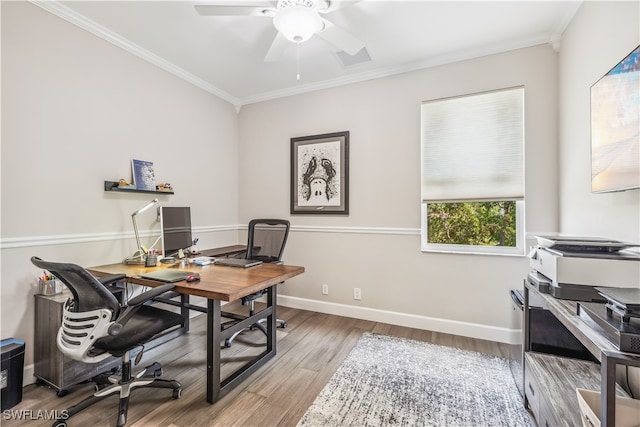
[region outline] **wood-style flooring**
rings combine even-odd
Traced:
[[[304,413],[350,351],[364,331],[407,338],[507,357],[510,349],[504,344],[302,310],[279,307],[278,318],[287,320],[288,328],[278,330],[277,356],[233,391],[213,405],[206,403],[205,396],[206,360],[206,335],[204,315],[192,318],[190,332],[156,348],[145,351],[140,367],[157,360],[162,364],[165,378],[178,380],[183,385],[182,398],[175,400],[171,398],[171,391],[159,389],[137,389],[133,391],[129,408],[127,426],[170,426],[175,427],[198,426],[295,426]],[[15,420],[5,411],[0,419],[2,426],[49,426],[52,422],[46,415],[54,410],[61,411],[81,400],[93,391],[92,386],[84,386],[63,397],[57,397],[55,390],[45,385],[34,384],[24,387],[22,402],[11,409],[13,414],[21,414],[26,420]],[[69,419],[68,426],[115,426],[119,399],[112,396]],[[228,360],[224,367],[233,367],[232,358],[241,358],[261,351],[257,343],[264,342],[265,337],[259,330],[242,333],[231,347],[222,351],[222,358]]]

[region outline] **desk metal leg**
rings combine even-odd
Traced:
[[[214,403],[220,398],[221,380],[220,367],[221,363],[220,344],[222,338],[220,325],[221,319],[221,305],[219,300],[208,299],[207,302],[207,402]]]
[[[184,328],[184,332],[188,332],[190,327],[190,311],[189,307],[190,303],[190,296],[186,294],[181,294],[180,297],[181,302],[180,304],[181,310],[181,314],[185,319]]]
[[[616,374],[616,362],[610,359],[604,351],[601,355],[601,415],[600,413],[601,425],[607,427],[611,427],[615,425],[615,408],[616,384],[615,380]]]
[[[267,289],[267,307],[233,326],[221,331],[221,305],[219,300],[207,299],[207,403],[214,403],[264,365],[276,355],[276,293],[276,285]],[[223,380],[221,376],[221,342],[236,331],[249,327],[265,317],[267,321],[267,341],[266,350],[229,375]]]
[[[638,356],[608,351],[602,351],[601,356],[601,408],[600,415],[601,425],[605,427],[611,427],[615,426],[616,381],[616,368],[618,364],[640,368],[640,357]]]
[[[266,327],[267,325],[267,352],[269,353],[273,352],[275,354],[277,321],[276,312],[276,286],[273,286],[267,289],[267,307],[269,308],[274,307],[270,314],[267,318]]]

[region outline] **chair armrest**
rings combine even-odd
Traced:
[[[108,328],[109,335],[115,335],[119,334],[123,327],[141,306],[148,301],[174,288],[176,286],[172,283],[168,283],[157,287],[154,287],[147,291],[129,300],[127,305],[124,310],[118,317],[114,323]]]
[[[126,274],[112,274],[108,275],[102,276],[96,279],[104,285],[110,285],[114,283],[122,280],[126,278]]]
[[[174,288],[176,286],[172,283],[168,283],[160,286],[154,287],[143,293],[129,300],[127,304],[129,307],[141,305],[150,300]]]
[[[248,305],[250,302],[255,300],[263,296],[266,292],[266,290],[261,290],[252,294],[242,297],[241,298],[241,304],[244,305]]]

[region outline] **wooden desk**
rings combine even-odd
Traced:
[[[245,268],[211,265],[201,267],[194,264],[185,264],[179,263],[174,265],[159,265],[155,267],[147,267],[139,265],[111,264],[86,269],[97,277],[107,274],[124,273],[128,276],[128,282],[151,287],[159,286],[162,282],[140,278],[139,274],[165,268],[170,268],[199,273],[201,280],[196,282],[176,281],[174,290],[187,298],[191,295],[207,298],[207,389],[206,398],[208,403],[214,403],[276,355],[276,285],[304,272],[304,267],[264,263],[255,267]],[[221,356],[220,343],[236,332],[250,326],[262,318],[267,318],[267,341],[266,350],[223,379],[220,374]],[[221,326],[221,301],[233,301],[267,288],[267,306],[252,316],[222,331]]]
[[[197,256],[219,257],[224,256],[237,255],[246,252],[247,246],[245,245],[232,245],[230,246],[222,247],[210,249],[202,250]]]

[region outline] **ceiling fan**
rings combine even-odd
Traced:
[[[273,19],[273,23],[278,32],[265,58],[266,62],[279,60],[290,42],[301,43],[316,35],[350,55],[354,55],[365,47],[364,42],[360,40],[347,31],[320,16],[357,3],[362,0],[289,0],[265,1],[260,0],[239,2],[232,0],[225,1],[219,1],[214,4],[194,6],[201,16],[246,16],[269,17]]]

